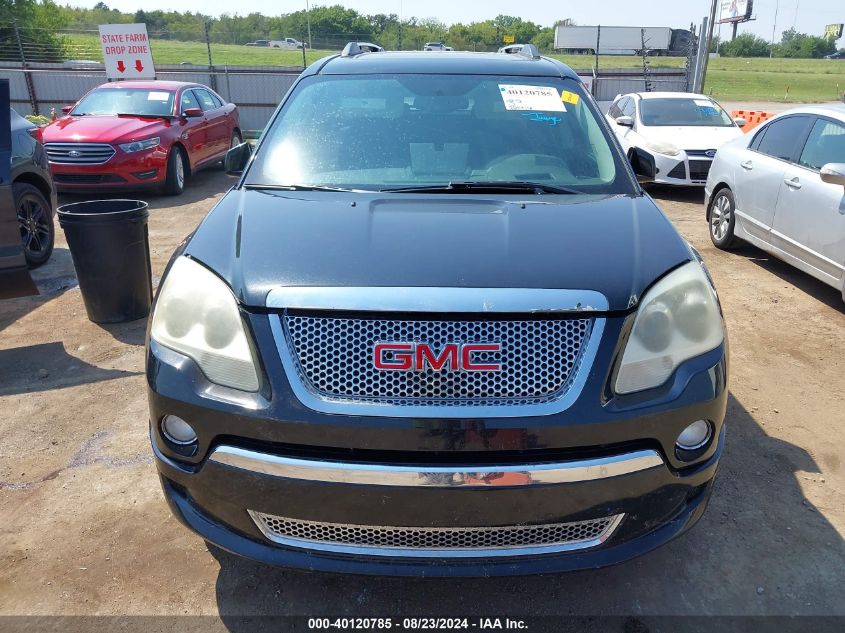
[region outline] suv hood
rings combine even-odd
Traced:
[[[105,116],[88,115],[84,116],[70,116],[64,117],[44,128],[42,137],[44,142],[91,142],[104,143],[127,142],[154,136],[162,127],[171,126],[171,121],[165,119],[129,116]]]
[[[649,196],[508,196],[492,199],[488,196],[264,191],[236,189],[230,191],[201,223],[184,252],[208,266],[227,281],[240,301],[248,306],[263,307],[269,290],[283,286],[401,286],[584,289],[599,291],[607,297],[610,310],[628,310],[657,278],[692,257],[687,245]]]

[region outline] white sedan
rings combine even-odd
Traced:
[[[615,99],[606,116],[627,154],[637,147],[654,155],[657,171],[654,183],[696,186],[704,186],[714,155],[723,144],[743,135],[739,126],[746,124],[743,119],[734,119],[716,102],[704,95],[689,93],[648,92],[620,95]]]
[[[845,300],[845,104],[803,106],[781,113],[745,136],[723,146],[716,156],[705,189],[706,210],[711,239],[718,248],[728,249],[741,240],[749,242],[843,292]]]

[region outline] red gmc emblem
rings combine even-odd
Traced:
[[[474,355],[478,353],[501,352],[502,347],[500,343],[471,344],[447,343],[437,352],[430,344],[410,342],[379,342],[374,345],[374,365],[376,369],[386,371],[423,371],[429,368],[435,371],[501,371],[501,363],[477,362]]]

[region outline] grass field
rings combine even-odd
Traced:
[[[812,102],[837,100],[845,91],[845,60],[834,60],[745,58],[719,58],[710,60],[704,90],[716,98],[733,101],[751,100],[756,101]],[[212,44],[213,63],[218,66],[302,66],[302,51],[249,47],[234,45]],[[162,65],[186,63],[207,64],[209,55],[203,42],[179,42],[163,40],[151,40],[155,62]],[[68,37],[69,51],[75,59],[102,60],[96,35],[73,35]],[[641,58],[634,56],[600,56],[599,68],[641,68]],[[592,67],[594,60],[593,56],[553,55],[574,68],[583,69]],[[684,67],[684,58],[659,57],[652,60],[652,67]],[[310,63],[335,51],[314,50],[306,52],[306,62]]]

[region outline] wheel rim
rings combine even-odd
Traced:
[[[724,195],[719,195],[716,199],[711,210],[710,224],[711,234],[715,239],[720,241],[724,239],[728,232],[732,212],[730,200]]]
[[[175,157],[176,163],[175,167],[176,175],[176,179],[179,189],[183,188],[185,179],[184,165],[181,153],[177,151]]]
[[[40,200],[36,196],[25,195],[20,201],[17,216],[20,228],[22,244],[25,250],[31,254],[37,256],[43,255],[49,249],[50,223],[50,216],[44,208]]]

